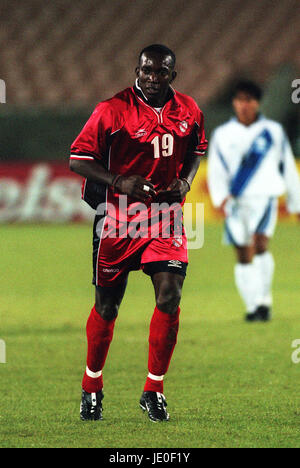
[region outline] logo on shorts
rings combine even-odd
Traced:
[[[179,123],[179,127],[181,131],[181,132],[185,133],[187,131],[188,127],[188,123],[186,121],[182,121]]]
[[[116,273],[120,271],[120,269],[108,268],[103,268],[103,272],[108,273]]]
[[[140,138],[147,135],[147,131],[145,129],[141,129],[139,130],[135,133],[134,138]]]
[[[168,267],[171,267],[182,268],[182,262],[178,260],[170,260],[168,263]]]

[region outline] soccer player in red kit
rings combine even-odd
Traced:
[[[174,210],[167,222],[159,218],[151,226],[156,228],[156,235],[146,226],[140,232],[132,226],[143,225],[143,221],[153,221],[153,206],[159,204],[171,207],[176,206],[181,208],[199,166],[201,156],[205,153],[207,142],[205,138],[202,113],[192,98],[174,90],[171,85],[176,76],[174,53],[165,46],[157,44],[146,47],[140,52],[135,85],[98,104],[71,148],[70,169],[85,178],[83,186],[83,198],[97,210],[94,226],[94,282],[96,291],[95,304],[91,311],[86,327],[88,347],[87,352],[87,364],[82,383],[81,420],[102,420],[103,378],[102,372],[113,335],[115,322],[126,287],[128,275],[131,270],[141,269],[150,276],[154,287],[156,305],[150,325],[149,340],[148,374],[139,404],[153,422],[169,420],[166,401],[163,391],[163,379],[168,369],[177,339],[181,293],[188,263],[187,244],[184,228],[179,232],[174,229],[174,220],[178,211]],[[163,235],[163,228],[170,227],[168,236]]]

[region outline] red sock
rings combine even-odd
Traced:
[[[88,346],[87,355],[87,367],[89,372],[98,373],[103,369],[108,352],[110,344],[112,340],[115,322],[116,319],[109,321],[103,319],[96,311],[94,306],[87,321],[86,330]],[[102,374],[96,378],[89,376],[86,371],[83,378],[82,387],[86,392],[91,393],[100,391],[103,387],[103,379]]]
[[[103,377],[102,375],[98,378],[91,377],[87,375],[87,370],[86,370],[83,377],[82,383],[82,387],[86,392],[91,393],[96,393],[103,389]]]
[[[158,381],[154,380],[148,376],[147,377],[146,382],[144,387],[144,391],[149,391],[163,393],[163,380]]]
[[[149,349],[148,370],[153,376],[160,377],[165,375],[168,369],[177,340],[177,333],[178,335],[180,307],[175,314],[168,314],[161,311],[156,307],[150,324],[149,345]],[[148,375],[144,389],[144,391],[153,391],[163,393],[163,379],[157,380]]]

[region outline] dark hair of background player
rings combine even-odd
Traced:
[[[260,101],[261,100],[263,95],[263,91],[261,87],[256,83],[252,81],[248,80],[241,80],[236,83],[233,88],[232,93],[232,98],[236,97],[238,93],[245,93],[249,95],[258,101]]]

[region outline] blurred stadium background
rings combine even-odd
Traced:
[[[263,108],[267,115],[283,123],[291,140],[296,156],[300,156],[300,105],[293,104],[291,98],[291,82],[300,75],[299,33],[300,27],[300,0],[228,0],[224,1],[216,0],[100,0],[56,0],[46,3],[39,0],[0,0],[1,27],[0,32],[0,79],[6,83],[6,104],[0,104],[0,222],[25,221],[74,221],[91,219],[91,212],[79,200],[80,179],[68,172],[68,155],[70,145],[97,103],[133,83],[136,59],[141,48],[152,43],[165,43],[176,52],[179,73],[175,88],[193,96],[205,113],[207,134],[231,114],[229,91],[232,82],[241,77],[256,79],[265,89]],[[205,181],[205,169],[200,175],[190,197],[205,200],[207,219],[217,217],[211,207]]]

